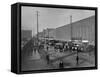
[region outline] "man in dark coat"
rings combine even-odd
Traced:
[[[79,58],[77,54],[76,59],[76,63],[77,61],[76,65],[79,65]]]
[[[49,55],[47,53],[46,57],[47,63],[48,65],[50,60],[49,58]]]
[[[59,68],[61,69],[64,68],[64,63],[61,61],[59,64]]]

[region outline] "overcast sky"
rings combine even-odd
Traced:
[[[21,13],[22,19],[22,24],[21,22],[22,28],[23,29],[28,30],[32,30],[34,35],[35,33],[36,35],[37,25],[37,17],[36,13],[37,15],[36,11],[40,12],[39,13],[38,22],[39,20],[39,32],[43,30],[43,29],[50,28],[55,28],[60,27],[66,24],[69,24],[70,22],[70,17],[72,14],[72,22],[78,21],[85,18],[95,15],[95,12],[93,11],[87,10],[83,10],[69,9],[51,8],[36,7],[34,7],[22,6],[22,13],[21,11],[22,15]]]

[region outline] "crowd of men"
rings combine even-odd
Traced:
[[[67,42],[69,41],[65,41],[53,40],[48,40],[45,42],[41,42],[39,46],[40,50],[42,47],[44,50],[44,45],[46,45],[46,51],[48,51],[50,47],[53,47],[55,52],[65,52],[70,51],[71,53],[75,51],[76,53],[77,51],[76,61],[76,65],[80,64],[79,63],[79,58],[78,53],[81,52],[92,52],[90,51],[94,50],[94,46],[93,45],[89,45],[89,43],[82,44],[84,43],[78,44],[71,41]],[[62,60],[59,62],[59,68],[64,68],[64,64]],[[49,59],[50,55],[46,55],[47,64],[51,63],[50,62],[50,57]]]
[[[71,51],[86,52],[84,51],[88,52],[94,49],[95,46],[91,45],[90,46],[88,42],[86,43],[82,43],[82,42],[79,44],[75,43],[71,41],[67,42],[69,41],[65,41],[53,40],[47,40],[46,44],[45,42],[41,42],[39,46],[41,47],[39,48],[43,48],[45,44],[47,47],[47,51],[49,47],[54,47],[55,51],[59,50],[61,52],[65,52],[70,50]]]
[[[95,49],[95,46],[91,45],[88,44],[90,43],[84,43],[86,44],[82,43],[78,44],[79,43],[75,43],[72,41],[67,41],[53,40],[49,40],[41,41],[43,40],[38,40],[37,45],[34,40],[33,38],[32,40],[31,40],[24,46],[23,51],[25,52],[24,57],[26,53],[27,54],[28,54],[27,51],[28,51],[32,52],[34,49],[34,52],[38,50],[38,51],[42,49],[46,49],[46,51],[49,51],[49,48],[52,47],[53,47],[54,51],[57,52],[67,52],[68,51],[72,53],[75,52],[73,51],[77,52],[76,61],[77,66],[79,63],[78,64],[79,58],[78,53],[81,52],[89,52]],[[47,54],[46,56],[47,64],[51,63],[50,62],[50,55]],[[64,64],[62,60],[59,62],[59,68],[64,68]]]

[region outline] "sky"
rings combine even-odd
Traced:
[[[35,35],[37,31],[37,10],[38,12],[38,16],[39,14],[38,18],[39,28],[39,32],[43,31],[43,29],[52,28],[57,28],[65,25],[70,23],[70,16],[72,16],[72,22],[75,22],[89,17],[95,15],[95,12],[92,10],[88,10],[72,9],[68,9],[56,8],[52,8],[36,7],[26,6],[22,6],[21,11],[21,19],[22,17],[21,21],[22,21],[21,23],[22,29],[27,30],[32,30],[32,34]]]

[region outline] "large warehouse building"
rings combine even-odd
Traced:
[[[51,37],[49,39],[64,40],[64,41],[75,40],[87,40],[91,42],[94,42],[95,40],[95,16],[92,16],[78,21],[76,22],[71,23],[73,24],[68,24],[57,28],[55,29],[49,29],[49,28],[44,30],[43,32],[39,33],[40,38],[42,37],[40,36],[45,37]]]
[[[65,25],[61,27],[56,28],[55,33],[56,31],[55,35],[56,33],[56,39],[61,40],[72,40],[70,39],[77,40],[83,40],[94,41],[95,39],[95,16],[91,16],[91,17],[78,21],[71,24]]]

